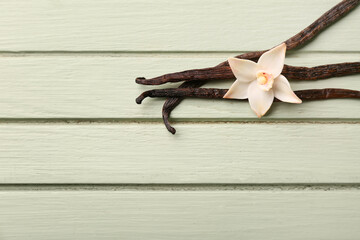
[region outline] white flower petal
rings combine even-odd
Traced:
[[[232,85],[223,98],[236,99],[244,99],[248,98],[247,94],[248,92],[248,88],[250,83],[246,82],[241,82],[243,81],[236,80]]]
[[[250,84],[250,85],[248,89],[248,97],[250,105],[252,109],[257,115],[259,118],[261,117],[268,111],[272,104],[274,99],[274,93],[272,89],[268,90],[270,91],[265,91],[261,89],[256,81],[255,81]]]
[[[256,75],[259,70],[259,68],[258,64],[252,61],[244,59],[233,58],[229,58],[228,61],[232,71],[235,76],[239,81],[248,82],[252,81],[256,79]]]
[[[284,64],[286,49],[286,45],[287,44],[283,43],[278,46],[266,52],[259,58],[258,63],[265,71],[272,74],[274,78],[278,77],[281,74]]]
[[[273,88],[275,97],[280,100],[284,102],[295,103],[302,103],[302,100],[297,97],[296,95],[292,90],[288,81],[283,75],[279,75],[274,81]]]

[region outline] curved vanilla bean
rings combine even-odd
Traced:
[[[162,109],[162,115],[163,121],[167,129],[170,133],[174,134],[176,133],[176,129],[172,127],[169,121],[170,115],[172,111],[175,107],[179,105],[184,98],[181,98],[177,97],[175,98],[170,98],[166,99]],[[204,84],[204,82],[202,81],[188,81],[183,83],[178,87],[181,88],[197,88]]]
[[[297,34],[285,41],[287,46],[287,50],[291,50],[304,44],[316,36],[320,32],[343,16],[356,7],[360,2],[360,0],[343,0],[338,4],[325,13],[319,18],[306,28]],[[140,84],[151,85],[156,85],[163,84],[167,82],[174,82],[190,80],[208,80],[210,76],[214,75],[213,79],[225,79],[229,75],[228,71],[224,72],[222,66],[228,66],[228,62],[226,61],[214,67],[199,69],[190,70],[168,74],[157,77],[151,79],[147,79],[142,77],[136,79],[136,83]],[[251,52],[243,54],[236,56],[238,58],[253,60],[257,60],[266,50],[265,51]]]
[[[136,104],[141,104],[144,99],[148,97],[154,98],[155,97],[178,97],[182,98],[186,97],[197,98],[222,99],[228,90],[229,89],[204,88],[170,88],[166,89],[156,89],[143,92],[136,100]],[[355,90],[343,89],[328,88],[326,89],[317,89],[299,90],[294,92],[300,99],[305,100],[320,100],[325,99],[348,98],[360,98],[360,91]],[[275,99],[276,102],[280,100]]]
[[[360,3],[360,0],[344,0],[335,6],[325,13],[319,18],[306,28],[285,42],[289,50],[297,47],[301,45],[314,37],[321,31],[333,23],[346,14],[354,8]]]

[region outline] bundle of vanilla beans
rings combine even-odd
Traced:
[[[142,100],[147,97],[165,97],[167,98],[163,106],[162,112],[164,123],[169,132],[175,134],[176,130],[170,125],[169,120],[170,114],[181,101],[186,97],[201,98],[215,98],[222,99],[228,89],[200,88],[204,84],[209,81],[218,80],[231,80],[235,79],[227,60],[214,67],[190,70],[162,75],[151,79],[137,78],[135,83],[147,85],[158,85],[170,82],[183,82],[178,88],[156,89],[144,92],[136,99],[137,104],[141,104]],[[338,20],[345,15],[359,4],[360,0],[344,0],[328,11],[306,28],[300,32],[284,42],[289,50],[302,46],[312,39],[323,30]],[[332,64],[313,67],[312,68],[285,65],[281,74],[287,78],[293,80],[315,80],[348,75],[360,73],[360,62],[345,62],[347,63]],[[360,91],[345,89],[328,89],[312,89],[295,91],[296,95],[303,100],[314,100],[340,98],[360,98]],[[251,52],[236,56],[236,58],[245,59],[256,61],[265,51]]]

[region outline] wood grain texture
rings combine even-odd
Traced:
[[[312,240],[343,239],[360,239],[360,191],[320,192],[316,191],[306,192],[302,191],[286,192],[250,192],[246,191],[218,192],[197,191],[191,192],[113,192],[109,191],[95,192],[58,192],[54,191],[44,192],[23,192],[0,192],[0,238],[8,240],[27,239],[31,240],[74,239],[149,239],[197,239],[253,239],[299,240],[306,239]]]
[[[240,1],[226,0],[200,1],[184,0],[171,1],[167,0],[148,1],[144,0],[129,1],[125,0],[114,0],[98,1],[80,0],[76,1],[68,0],[57,1],[47,0],[23,1],[2,0],[0,4],[0,33],[0,51],[157,51],[238,51],[267,49],[283,41],[308,25],[333,6],[340,0],[321,0],[317,1],[307,0],[297,2],[286,0],[258,1],[246,0]],[[360,51],[360,28],[354,27],[360,25],[360,9],[355,9],[352,13],[323,33],[305,49],[317,51]],[[269,12],[275,16],[270,18]]]
[[[169,134],[161,123],[147,124],[122,124],[84,124],[76,125],[50,124],[46,125],[34,124],[0,124],[0,183],[168,183],[360,183],[359,143],[360,129],[359,124],[285,124],[241,124],[233,123],[211,124],[175,124],[179,131],[176,136]]]
[[[272,184],[295,186],[308,184],[358,186],[360,182],[359,139],[360,102],[356,100],[335,100],[306,103],[299,105],[276,103],[265,119],[282,120],[275,122],[257,121],[248,104],[232,101],[185,100],[172,115],[175,119],[189,121],[175,124],[179,134],[171,136],[160,122],[163,100],[148,100],[138,107],[134,100],[140,93],[153,87],[136,85],[134,81],[138,76],[152,77],[170,72],[213,66],[244,51],[267,49],[285,40],[311,23],[341,0],[274,0],[268,1],[236,0],[132,0],[32,0],[0,0],[0,239],[12,240],[93,239],[197,239],[255,239],[298,240],[360,239],[360,191],[355,187],[350,189],[333,188],[318,190],[271,188]],[[308,66],[360,60],[360,11],[359,7],[299,51],[287,55],[286,64]],[[291,81],[294,90],[314,88],[345,88],[360,90],[360,77],[356,75],[319,81]],[[183,184],[184,189],[153,190],[148,184]],[[141,188],[109,190],[113,185],[143,184]],[[233,81],[207,84],[207,87],[228,88]],[[241,190],[242,184],[256,184],[258,190]],[[76,118],[94,120],[98,123],[77,123]],[[225,188],[222,184],[239,184],[236,189]],[[170,84],[161,87],[176,86],[180,84]],[[219,188],[205,188],[213,184]],[[202,120],[218,121],[211,124]],[[91,186],[87,191],[80,186]]]
[[[137,76],[155,76],[166,72],[179,71],[184,69],[211,66],[235,54],[132,54],[98,55],[40,55],[28,56],[6,55],[0,58],[1,69],[0,74],[0,118],[121,118],[125,119],[148,118],[161,118],[162,99],[147,100],[140,106],[135,104],[135,99],[141,92],[151,89],[151,86],[138,86],[134,81]],[[331,118],[356,119],[360,118],[360,105],[358,100],[342,99],[304,103],[299,105],[280,103],[275,103],[271,110],[263,119],[308,119]],[[256,115],[251,110],[248,103],[236,101],[222,101],[198,100],[185,100],[173,114],[174,118],[236,119],[257,119]],[[295,65],[312,66],[331,63],[360,60],[360,54],[318,53],[288,54],[287,63]],[[360,90],[359,74],[345,77],[314,81],[291,81],[293,90],[320,88],[342,88]],[[205,85],[209,87],[228,88],[234,81],[225,81]],[[169,84],[161,87],[178,86],[178,84]]]

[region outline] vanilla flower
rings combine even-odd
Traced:
[[[224,98],[235,99],[248,99],[252,109],[260,119],[263,115],[268,111],[272,104],[275,97],[283,102],[296,103],[301,103],[302,101],[293,92],[287,79],[281,74],[284,64],[286,49],[286,44],[284,43],[264,53],[259,59],[257,63],[249,60],[233,58],[229,58],[228,61],[232,71],[236,78],[236,80],[224,96]]]

